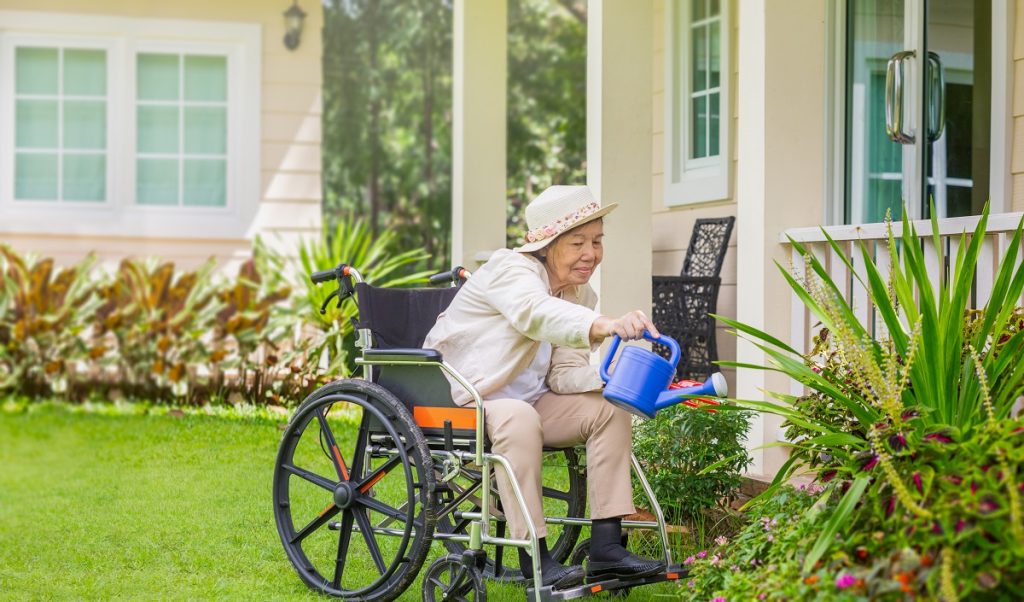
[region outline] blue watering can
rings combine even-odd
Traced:
[[[643,338],[669,347],[671,354],[670,360],[666,360],[652,351],[637,346],[628,346],[624,348],[616,365],[613,374],[609,374],[610,364],[621,341],[618,335],[614,335],[606,358],[600,368],[600,376],[606,384],[603,395],[611,403],[638,416],[653,419],[657,411],[681,402],[690,395],[702,395],[722,397],[728,394],[727,384],[722,373],[714,373],[700,386],[668,390],[681,354],[679,344],[673,339],[665,335],[655,338],[646,330]]]

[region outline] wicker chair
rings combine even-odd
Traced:
[[[702,380],[716,370],[713,362],[717,360],[715,321],[709,314],[715,313],[721,281],[720,275],[735,217],[698,219],[693,230],[680,276],[654,276],[652,284],[653,322],[661,332],[677,340],[682,350],[682,356],[676,371],[677,378]],[[654,345],[655,351],[667,358],[669,354],[666,346]]]

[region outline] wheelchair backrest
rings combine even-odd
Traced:
[[[371,330],[374,349],[422,348],[424,339],[437,320],[438,315],[446,309],[459,289],[455,288],[421,289],[389,289],[373,287],[360,282],[356,286],[360,318],[354,322],[355,327]],[[437,366],[378,366],[372,372],[372,380],[391,392],[408,407],[417,423],[426,435],[443,435],[445,422],[450,422],[456,438],[470,438],[475,428],[475,409],[457,407],[452,400],[449,383]]]

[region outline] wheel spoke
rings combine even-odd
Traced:
[[[336,441],[326,419],[325,413],[319,407],[315,412],[320,425],[321,431],[326,439],[331,452],[331,458],[337,472],[339,480],[349,481],[349,473],[346,465],[342,457]]]
[[[314,531],[325,524],[338,513],[340,509],[332,502],[328,507],[324,509],[318,517],[314,519],[299,531],[289,542],[294,544],[303,540]]]
[[[344,570],[344,565],[347,557],[349,544],[351,539],[353,520],[353,512],[344,512],[339,535],[339,542],[333,581],[333,587],[340,590],[342,577]]]
[[[407,513],[383,503],[376,499],[366,496],[360,496],[355,500],[359,503],[374,511],[394,519],[402,521],[407,521],[409,517]]]
[[[399,455],[395,455],[360,481],[357,488],[361,493],[364,493],[385,476],[396,466],[402,462],[402,457]],[[408,455],[413,449],[412,445],[408,445],[405,450]]]
[[[557,499],[566,502],[570,502],[571,496],[569,492],[560,491],[551,487],[543,487],[543,497]]]
[[[291,464],[283,464],[282,468],[287,471],[327,490],[333,492],[338,484],[325,477],[316,474]]]
[[[356,439],[356,444],[352,464],[351,474],[353,479],[358,479],[362,473],[366,446],[369,436],[369,424],[371,417],[369,413],[364,411]]]
[[[382,576],[387,567],[386,567],[379,547],[374,536],[372,526],[363,508],[352,508],[351,511],[354,515],[374,563]]]

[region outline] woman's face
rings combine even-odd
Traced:
[[[603,220],[598,219],[573,229],[559,236],[548,246],[545,264],[549,277],[552,292],[557,293],[569,286],[586,284],[603,258]]]

